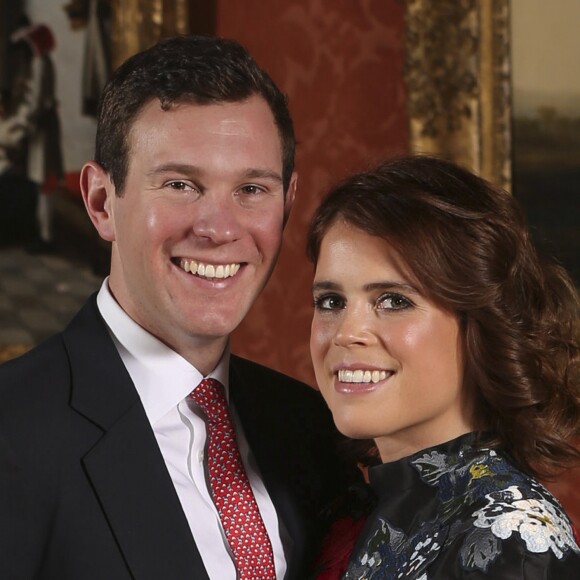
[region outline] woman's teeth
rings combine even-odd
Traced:
[[[186,272],[202,277],[214,279],[222,279],[234,276],[238,271],[240,267],[240,264],[221,264],[217,265],[200,263],[194,260],[181,259],[179,265]]]
[[[392,372],[373,370],[374,371],[366,370],[339,370],[337,374],[339,382],[350,383],[377,383],[385,379],[392,374]]]

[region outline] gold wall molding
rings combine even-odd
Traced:
[[[130,56],[153,45],[161,38],[178,34],[187,34],[189,30],[189,5],[188,0],[111,0],[112,15],[111,32],[112,53],[113,67],[115,68]]]
[[[406,54],[405,81],[408,93],[408,108],[411,151],[436,154],[455,161],[472,169],[486,178],[509,189],[511,185],[511,101],[509,39],[509,0],[406,0]]]

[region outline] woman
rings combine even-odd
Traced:
[[[523,217],[512,196],[451,163],[427,157],[411,157],[380,165],[376,170],[356,175],[336,187],[317,210],[308,236],[308,253],[316,266],[311,348],[317,382],[341,433],[355,439],[373,439],[383,464],[369,469],[370,482],[380,501],[356,541],[344,579],[414,578],[423,580],[459,578],[580,579],[580,552],[571,524],[558,503],[536,478],[550,476],[578,462],[580,454],[570,442],[580,432],[579,346],[574,333],[580,310],[574,285],[559,266],[541,261],[532,244]]]

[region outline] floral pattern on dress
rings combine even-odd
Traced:
[[[502,492],[488,494],[486,498],[488,502],[486,506],[474,512],[474,525],[479,528],[488,529],[498,538],[507,539],[516,531],[525,542],[527,550],[534,553],[541,553],[551,550],[558,559],[562,558],[568,549],[578,551],[574,537],[573,530],[563,518],[563,514],[553,505],[549,502],[544,500],[539,493],[537,498],[524,499],[522,492],[515,486],[511,486]]]
[[[508,459],[492,449],[478,449],[471,446],[473,434],[458,439],[466,441],[452,453],[442,453],[443,446],[419,453],[406,459],[421,481],[436,490],[436,501],[432,516],[406,532],[393,526],[380,512],[362,549],[354,554],[344,580],[429,580],[428,569],[442,551],[459,541],[458,565],[465,571],[487,572],[502,553],[502,542],[512,537],[524,543],[528,553],[545,553],[549,551],[560,560],[570,553],[580,554],[580,549],[576,543],[572,526],[556,500],[542,485],[516,468]]]
[[[397,580],[407,578],[427,579],[424,569],[435,559],[444,539],[444,534],[441,530],[427,529],[424,534],[417,534],[411,539],[407,538],[403,532],[392,526],[385,520],[381,519],[379,528],[367,544],[367,550],[362,555],[358,563],[350,566],[344,578],[350,580]]]

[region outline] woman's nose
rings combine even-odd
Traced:
[[[334,337],[334,341],[336,345],[346,347],[359,345],[363,346],[372,343],[372,331],[369,325],[368,312],[363,312],[359,309],[347,307],[344,312],[338,325]]]

